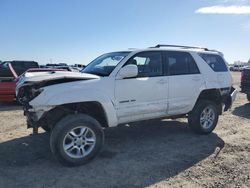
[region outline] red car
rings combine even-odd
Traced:
[[[8,64],[9,68],[11,71],[13,77],[0,77],[0,102],[11,102],[15,100],[15,94],[16,82],[18,79],[18,77],[16,73],[11,65],[12,64]]]
[[[13,68],[10,62],[8,65],[12,75],[12,77],[0,77],[0,102],[12,102],[16,100],[16,96],[15,92],[16,86],[16,82],[18,81],[19,77]],[[64,69],[60,69],[42,68],[31,68],[33,69],[28,69],[27,72],[39,72],[56,71],[68,71]]]

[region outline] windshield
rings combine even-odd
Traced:
[[[100,76],[109,76],[110,74],[119,63],[123,59],[131,52],[114,52],[112,53],[105,54],[99,57],[94,60],[85,68],[80,72],[84,73],[88,73],[93,74]]]

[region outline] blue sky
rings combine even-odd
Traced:
[[[129,48],[141,48],[153,46],[159,43],[164,44],[174,44],[202,46],[222,51],[230,64],[237,60],[247,61],[250,57],[250,0],[136,0],[104,0],[106,1],[88,0],[0,0],[0,60],[33,60],[37,61],[41,64],[52,62],[57,63],[61,62],[70,64],[77,63],[87,64],[97,56],[109,51],[125,50]]]

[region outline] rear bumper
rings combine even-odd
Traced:
[[[247,86],[242,84],[241,87],[241,91],[239,91],[246,94],[250,94],[250,82]]]
[[[236,98],[238,91],[234,88],[232,86],[230,93],[226,98],[225,102],[225,106],[224,111],[226,111],[232,107],[232,105]]]

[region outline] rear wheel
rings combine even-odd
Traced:
[[[199,100],[195,106],[192,112],[189,113],[188,118],[188,122],[191,129],[195,132],[199,134],[208,134],[212,132],[215,128],[217,124],[219,115],[218,111],[217,106],[214,102],[206,100]]]
[[[250,94],[247,94],[247,98],[250,103]]]
[[[73,166],[82,165],[88,162],[94,158],[98,154],[101,149],[104,142],[104,134],[101,125],[93,118],[87,115],[81,115],[70,115],[64,118],[57,123],[53,129],[50,140],[50,144],[51,150],[54,155],[59,162],[64,165],[69,166]]]

